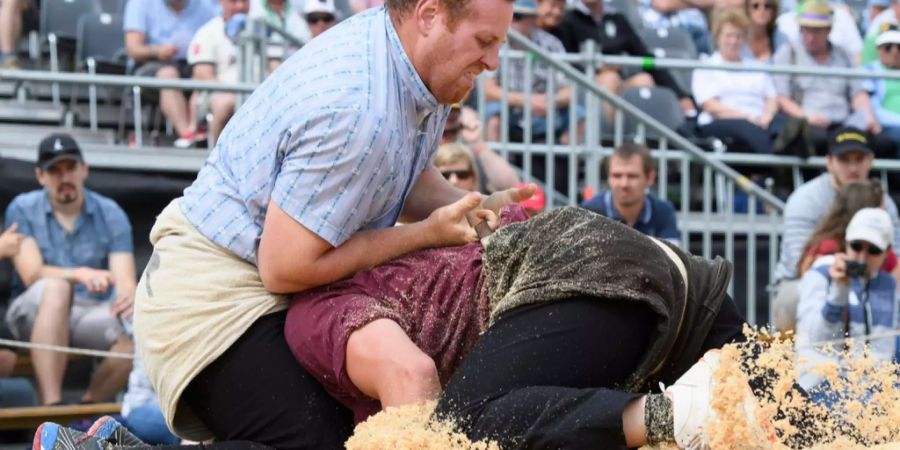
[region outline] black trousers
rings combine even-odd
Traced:
[[[631,303],[593,299],[574,299],[565,301],[519,307],[506,313],[484,334],[449,382],[437,408],[437,416],[454,418],[466,434],[475,439],[495,439],[504,450],[522,449],[573,450],[626,448],[622,425],[622,412],[629,401],[642,395],[617,391],[616,387],[632,373],[653,337],[656,317],[647,308]],[[740,339],[743,320],[731,299],[726,299],[713,327],[704,341],[704,351]]]
[[[705,137],[714,137],[731,142],[739,148],[745,148],[753,153],[764,154],[774,154],[773,142],[783,126],[786,119],[783,115],[777,114],[766,130],[746,120],[740,119],[718,119],[704,126],[699,127],[700,134]]]
[[[285,311],[262,317],[227,351],[197,376],[186,389],[183,398],[219,441],[250,441],[281,449],[343,449],[345,440],[352,434],[353,422],[351,413],[325,392],[321,385],[298,364],[286,343],[284,333]],[[215,448],[228,443],[222,442],[208,447]]]

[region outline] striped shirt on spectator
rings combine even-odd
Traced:
[[[507,82],[506,89],[511,92],[526,92],[526,58],[530,58],[530,55],[525,58],[509,58],[506,65],[501,64],[501,68],[493,74],[500,84]],[[551,67],[545,62],[534,60],[532,64],[531,93],[546,94]],[[530,38],[537,46],[552,53],[566,53],[566,49],[558,38],[536,27],[532,32]],[[568,86],[568,80],[562,72],[554,71],[554,77],[555,86],[557,90]],[[506,80],[503,74],[503,70],[507,71]],[[508,43],[505,48],[510,49]]]
[[[390,227],[396,222],[405,199],[417,177],[431,164],[450,107],[439,104],[423,83],[405,53],[384,7],[363,12],[336,26],[294,54],[254,92],[232,118],[195,181],[185,192],[181,205],[183,213],[203,235],[255,265],[258,245],[270,199],[298,222],[336,247],[358,230]]]

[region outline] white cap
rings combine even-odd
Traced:
[[[894,229],[891,219],[887,211],[881,208],[863,208],[854,215],[847,227],[845,237],[845,241],[849,243],[855,241],[865,241],[883,250],[893,245]]]
[[[303,15],[305,16],[312,13],[328,13],[337,16],[337,11],[333,0],[306,0],[303,11]]]
[[[876,47],[886,44],[900,44],[900,30],[890,29],[881,33],[876,40]]]

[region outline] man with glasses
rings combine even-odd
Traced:
[[[870,94],[876,118],[882,127],[884,135],[896,145],[900,145],[900,81],[896,80],[880,78],[873,78],[864,81],[863,85]],[[878,56],[878,61],[874,61],[866,65],[865,69],[875,72],[891,71],[900,69],[900,28],[896,25],[890,25],[887,30],[880,34],[876,41]]]
[[[846,337],[857,337],[850,350],[851,357],[862,357],[865,351],[879,361],[900,361],[900,350],[895,337],[870,339],[866,337],[896,330],[899,326],[900,294],[897,290],[897,283],[893,277],[880,269],[895,238],[895,228],[888,212],[880,208],[864,208],[857,212],[850,221],[845,234],[846,247],[843,253],[821,257],[803,276],[799,285],[800,301],[798,306],[796,341],[799,364],[799,384],[808,390],[813,400],[830,406],[841,394],[833,392],[820,373],[807,369],[831,361],[837,363],[839,367],[848,367],[842,356],[826,353],[826,348],[814,346],[819,342]]]
[[[316,37],[334,26],[337,20],[337,11],[332,0],[307,0],[304,9],[304,18],[306,22],[312,39]]]
[[[796,268],[804,247],[821,219],[828,213],[839,189],[847,184],[867,179],[874,156],[866,136],[861,130],[847,127],[840,129],[832,135],[826,160],[827,172],[802,185],[791,194],[785,205],[783,232],[779,261],[775,271],[774,299],[772,307],[773,313],[773,324],[780,330],[794,329],[797,300],[798,275]],[[883,206],[889,214],[896,228],[900,221],[895,203],[886,193]]]
[[[489,147],[482,137],[482,123],[474,110],[458,103],[453,105],[448,116],[441,139],[442,148],[445,144],[460,144],[469,153],[479,175],[478,181],[473,188],[461,187],[450,178],[449,173],[444,173],[441,166],[436,158],[435,164],[449,181],[458,187],[468,190],[475,190],[485,193],[491,193],[514,187],[520,180],[518,175],[509,162]],[[450,159],[456,161],[467,159],[456,156]],[[438,151],[438,159],[442,152]]]

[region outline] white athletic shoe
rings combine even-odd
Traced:
[[[664,390],[672,401],[673,411],[675,441],[679,448],[693,450],[709,449],[709,442],[703,431],[704,426],[711,412],[711,399],[713,384],[713,374],[719,364],[719,350],[710,350],[672,385]]]

